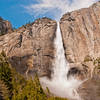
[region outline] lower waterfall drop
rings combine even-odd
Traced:
[[[80,98],[76,90],[81,83],[81,82],[73,77],[72,76],[69,80],[67,77],[67,74],[70,68],[67,62],[65,57],[63,44],[62,40],[62,36],[61,34],[59,22],[58,21],[57,26],[56,37],[54,43],[56,51],[55,59],[54,63],[53,67],[54,66],[53,70],[54,72],[52,75],[52,79],[50,80],[45,77],[40,78],[40,81],[43,87],[48,87],[51,93],[52,93],[57,96],[63,97],[67,97],[73,99],[80,100]]]

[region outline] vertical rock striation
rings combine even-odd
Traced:
[[[100,73],[99,75],[100,69],[100,64],[99,66],[100,61],[98,59],[98,65],[95,65],[95,59],[100,58],[100,1],[87,8],[82,9],[67,13],[68,14],[63,15],[63,16],[60,21],[61,29],[62,36],[64,45],[65,53],[66,58],[69,63],[70,67],[71,67],[68,74],[68,78],[70,75],[74,75],[80,79],[88,79],[84,81],[83,84],[81,84],[78,90],[78,92],[82,100],[100,100],[100,79]],[[97,75],[93,74],[95,73],[96,70]]]
[[[0,51],[4,50],[9,58],[9,60],[14,67],[15,67],[17,71],[23,74],[30,75],[35,73],[36,71],[40,76],[47,75],[50,77],[51,73],[52,62],[54,57],[54,47],[53,42],[55,37],[56,27],[57,26],[55,21],[52,20],[47,18],[43,18],[35,21],[34,23],[28,24],[26,26],[22,26],[22,27],[16,30],[10,34],[6,34],[6,35],[0,37]]]
[[[82,9],[67,13],[68,14],[63,15],[63,16],[60,21],[61,29],[64,45],[65,53],[67,61],[71,64],[69,65],[76,66],[81,66],[81,69],[83,65],[82,64],[87,57],[94,58],[100,57],[100,2],[98,2],[91,6],[92,7]],[[88,69],[93,70],[91,69],[95,67],[90,65],[88,66],[86,63],[87,67],[91,67]]]

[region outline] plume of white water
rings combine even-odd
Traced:
[[[59,25],[59,21],[57,24],[57,28],[55,42],[54,41],[56,51],[56,55],[54,65],[54,70],[53,68],[54,74],[52,75],[52,79],[50,80],[45,77],[40,78],[40,81],[43,87],[48,87],[51,93],[55,94],[57,96],[63,97],[67,97],[73,99],[80,100],[80,98],[76,91],[76,90],[81,83],[81,82],[73,77],[71,79],[67,79],[67,74],[70,67],[69,66],[65,58],[64,50],[63,45],[62,38]]]

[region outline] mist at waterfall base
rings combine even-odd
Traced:
[[[69,80],[67,77],[67,74],[70,68],[67,62],[65,57],[63,45],[62,38],[59,25],[59,21],[57,24],[57,26],[56,37],[54,43],[56,51],[55,60],[53,64],[53,69],[54,73],[52,75],[52,79],[50,80],[46,77],[44,77],[40,78],[40,83],[41,81],[42,86],[46,88],[47,87],[49,88],[50,92],[57,96],[71,98],[71,99],[75,99],[80,100],[80,98],[76,90],[77,90],[77,89],[82,82],[78,80],[73,77],[72,76]]]

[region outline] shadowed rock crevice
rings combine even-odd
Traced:
[[[77,68],[74,67],[72,68],[68,71],[67,77],[70,78],[72,75],[72,77],[76,75],[79,76],[81,73],[81,71]]]

